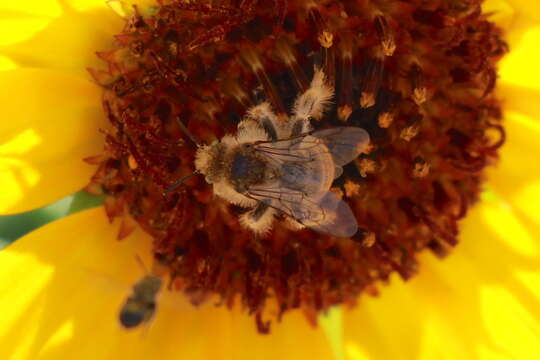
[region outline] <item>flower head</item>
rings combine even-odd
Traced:
[[[78,350],[74,341],[99,321],[109,325],[130,290],[115,291],[110,300],[97,296],[105,292],[95,273],[132,284],[144,275],[133,259],[139,253],[147,265],[149,253],[171,273],[170,287],[184,292],[192,303],[206,302],[197,313],[186,301],[164,291],[162,314],[149,334],[167,349],[171,323],[186,330],[174,338],[206,359],[214,350],[241,356],[252,334],[236,328],[235,337],[198,349],[189,334],[211,333],[218,327],[252,327],[243,316],[239,325],[230,325],[236,310],[222,310],[236,302],[255,315],[259,331],[268,331],[267,320],[288,313],[265,342],[277,342],[276,352],[291,338],[296,342],[314,336],[322,348],[288,347],[288,355],[309,351],[329,359],[330,351],[320,331],[306,329],[293,309],[300,308],[314,323],[317,314],[335,304],[356,303],[360,293],[377,293],[379,284],[397,273],[406,280],[418,270],[417,254],[424,248],[445,256],[458,239],[458,222],[478,198],[485,176],[484,167],[497,161],[497,151],[505,139],[498,102],[493,95],[495,61],[507,50],[499,32],[476,2],[417,4],[413,2],[268,2],[243,1],[239,6],[164,2],[152,8],[139,4],[127,19],[111,48],[99,41],[91,46],[107,64],[104,70],[85,51],[73,52],[69,44],[83,45],[83,36],[58,48],[81,56],[58,62],[35,54],[40,38],[56,26],[79,25],[101,12],[62,1],[63,8],[44,9],[55,20],[35,32],[38,38],[2,49],[14,66],[43,66],[57,70],[4,70],[0,79],[12,91],[23,89],[24,101],[5,104],[10,116],[36,123],[25,132],[15,125],[7,147],[6,185],[17,184],[17,168],[30,187],[39,182],[43,191],[10,193],[2,205],[11,211],[31,208],[73,191],[87,181],[93,168],[66,157],[50,173],[40,160],[52,158],[64,145],[77,157],[98,166],[88,190],[107,194],[105,208],[110,219],[120,218],[113,227],[105,223],[97,210],[76,215],[33,233],[2,254],[5,269],[19,269],[20,280],[5,283],[7,294],[23,287],[35,291],[48,290],[30,307],[24,297],[12,299],[10,306],[28,311],[26,317],[7,316],[7,334],[32,321],[39,324],[37,336],[29,332],[4,348],[34,357],[63,349],[63,354]],[[424,254],[419,278],[404,286],[396,279],[380,300],[362,297],[356,311],[342,318],[341,341],[334,342],[333,352],[351,357],[393,357],[392,348],[409,358],[434,357],[442,346],[446,354],[479,356],[493,352],[492,344],[503,338],[504,348],[514,351],[519,343],[534,351],[530,333],[523,329],[519,342],[498,326],[502,308],[515,305],[515,297],[495,297],[507,282],[513,295],[528,306],[519,316],[535,311],[535,296],[523,287],[522,279],[534,282],[535,244],[527,242],[522,223],[538,221],[525,198],[537,194],[534,187],[522,187],[512,194],[511,210],[501,206],[500,198],[490,195],[465,221],[462,249],[441,264]],[[345,167],[330,190],[350,206],[362,231],[350,238],[337,238],[307,229],[294,229],[288,216],[278,212],[268,236],[256,236],[240,221],[245,210],[213,196],[216,190],[201,177],[194,176],[164,196],[172,183],[195,170],[195,148],[183,126],[205,145],[237,131],[237,123],[248,118],[258,104],[268,103],[277,119],[286,120],[300,95],[309,91],[315,68],[323,69],[326,84],[336,92],[332,105],[309,121],[315,130],[351,126],[368,131],[371,148]],[[510,185],[525,185],[532,175],[522,176],[523,164],[520,155],[501,162],[501,171],[509,177],[493,181],[491,195]],[[535,143],[519,129],[538,132],[536,124],[513,116],[507,128],[509,151],[523,146],[535,150]],[[103,103],[107,119],[98,123],[100,90],[84,80],[84,67],[91,67],[94,78],[105,89]],[[496,235],[510,233],[524,242],[501,242]],[[104,154],[98,141],[97,127],[104,129],[106,144]],[[218,293],[223,308],[213,310],[208,304]],[[44,103],[54,110],[42,115],[39,100],[49,93]],[[389,342],[388,351],[370,341],[379,337]],[[54,142],[60,128],[71,142]],[[152,247],[140,248],[147,233],[153,238]],[[45,115],[56,121],[57,127],[44,126]],[[80,307],[90,297],[104,303]],[[67,113],[84,125],[65,123]],[[392,338],[394,333],[408,339],[404,345]],[[99,26],[89,26],[88,34],[97,34]],[[460,336],[464,329],[477,343]],[[473,235],[478,227],[483,230],[475,243]],[[517,100],[509,100],[509,106],[521,109]],[[66,293],[75,301],[64,307]],[[107,25],[119,21],[99,16]],[[23,340],[33,345],[28,349],[19,345]],[[63,92],[50,92],[51,83]],[[44,241],[56,237],[55,247]],[[501,256],[497,266],[488,260]],[[480,325],[486,318],[491,324],[485,328]],[[103,333],[117,331],[105,325]],[[61,171],[72,176],[58,179]],[[458,306],[474,304],[469,311]],[[449,318],[446,308],[457,315]]]

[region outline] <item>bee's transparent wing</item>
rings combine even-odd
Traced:
[[[312,161],[313,157],[322,153],[330,153],[336,167],[342,166],[354,160],[367,146],[370,140],[369,134],[364,129],[357,127],[336,127],[308,133],[300,136],[287,139],[280,139],[275,141],[261,142],[255,144],[256,149],[263,154],[276,161],[302,161],[307,162]]]
[[[345,165],[353,160],[366,148],[369,143],[370,139],[369,135],[366,130],[358,127],[336,127],[313,132],[311,136],[323,142],[331,154],[336,166],[341,166]],[[304,146],[303,142],[297,145],[302,147]],[[309,146],[309,144],[305,144],[305,146]]]
[[[303,225],[321,233],[337,237],[349,237],[355,234],[358,228],[357,222],[352,211],[346,202],[345,202],[334,193],[330,191],[309,195],[301,191],[285,188],[275,188],[251,188],[248,192],[248,196],[259,201],[267,201],[271,199],[270,206],[291,217]]]
[[[328,191],[317,201],[319,208],[325,213],[324,221],[315,222],[305,221],[304,224],[315,231],[337,237],[351,237],[357,232],[358,228],[356,219],[351,209],[348,204],[332,191]]]

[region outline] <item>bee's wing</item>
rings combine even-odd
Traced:
[[[324,215],[323,221],[305,221],[304,224],[313,230],[336,237],[351,237],[357,232],[358,228],[356,219],[349,205],[336,194],[331,191],[327,191],[322,197],[318,199],[317,203]]]
[[[307,194],[301,191],[280,187],[275,187],[261,188],[257,187],[248,189],[248,196],[257,200],[266,202],[270,199],[269,207],[270,206],[291,217],[300,223],[316,231],[329,235],[337,237],[349,237],[355,234],[358,228],[356,220],[348,204],[331,191],[327,191],[316,194]]]
[[[345,165],[353,160],[366,148],[370,141],[369,134],[363,129],[358,127],[335,127],[314,132],[310,135],[321,140],[326,146],[334,161],[335,165],[340,166]],[[305,146],[302,142],[299,146]],[[307,146],[310,144],[304,144]]]
[[[368,146],[370,139],[369,134],[364,129],[357,127],[335,127],[309,133],[299,136],[291,138],[257,143],[255,146],[259,152],[266,155],[274,161],[298,161],[310,162],[316,154],[326,153],[330,153],[336,167],[340,167],[354,160]]]

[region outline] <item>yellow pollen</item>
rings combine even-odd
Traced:
[[[372,173],[375,172],[376,168],[376,162],[370,159],[361,159],[359,165],[359,171],[361,176],[363,177],[367,177],[368,173]]]
[[[419,161],[415,163],[415,164],[412,175],[416,178],[421,178],[426,176],[429,172],[430,168],[430,164],[429,164],[424,161]]]
[[[330,48],[333,44],[333,35],[332,33],[325,30],[318,36],[319,43],[320,43],[322,47],[326,48]]]
[[[418,87],[420,88],[415,88],[413,92],[413,99],[417,105],[421,105],[423,103],[427,100],[427,89],[424,87]]]
[[[375,103],[375,98],[373,93],[371,92],[362,92],[360,99],[360,106],[363,108],[367,108],[373,106]]]
[[[396,48],[396,45],[393,38],[391,38],[384,40],[381,44],[382,46],[384,55],[389,57],[392,56]]]
[[[350,180],[347,180],[344,185],[345,193],[347,197],[352,197],[360,194],[360,192],[361,186],[358,184]]]
[[[393,118],[394,118],[393,114],[389,112],[383,112],[379,115],[378,119],[378,123],[379,127],[384,128],[388,128],[391,124],[393,122]]]
[[[351,106],[347,104],[348,105],[344,105],[338,108],[337,112],[338,114],[338,119],[344,122],[346,122],[351,114],[352,112],[352,108]]]
[[[136,161],[132,155],[131,154],[128,158],[128,164],[131,169],[137,169],[138,167],[138,165]]]
[[[361,153],[366,154],[366,155],[370,153],[374,150],[376,146],[371,142],[370,142],[362,149]]]
[[[414,125],[412,125],[407,127],[402,130],[400,136],[403,140],[408,141],[409,141],[418,134],[419,128],[418,130],[418,126]]]
[[[329,190],[331,191],[337,195],[338,195],[339,198],[343,198],[344,193],[343,192],[339,187],[333,187]]]
[[[370,248],[369,247],[373,246],[376,240],[376,236],[373,232],[369,232],[364,238],[362,242],[362,246]]]

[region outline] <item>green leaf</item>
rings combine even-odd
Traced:
[[[104,203],[105,197],[104,195],[98,195],[100,196],[92,195],[82,190],[73,195],[73,199],[69,208],[68,214],[72,214],[84,210],[100,206]]]
[[[69,196],[45,207],[19,214],[3,216],[0,216],[0,249],[8,245],[17,239],[34,230],[50,222],[67,215],[72,200],[72,196]]]

